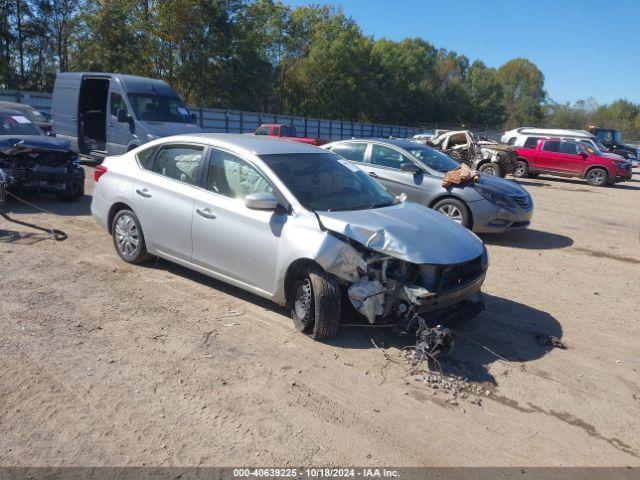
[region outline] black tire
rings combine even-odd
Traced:
[[[525,178],[529,176],[530,176],[528,163],[524,160],[518,159],[516,162],[514,171],[513,172],[513,176],[517,178]]]
[[[341,299],[340,286],[336,278],[328,274],[318,266],[310,266],[302,271],[292,284],[293,289],[290,295],[290,305],[292,318],[296,329],[309,335],[315,340],[329,339],[335,336],[338,330],[341,314]]]
[[[147,251],[143,233],[138,219],[134,212],[130,210],[124,209],[117,212],[113,219],[111,227],[114,247],[119,256],[127,263],[138,264],[148,260],[151,256]]]
[[[460,200],[453,198],[445,198],[433,205],[433,209],[447,216],[458,223],[462,224],[465,228],[471,229],[472,221],[471,213],[465,203]]]
[[[486,163],[481,164],[477,171],[484,173],[500,177],[502,172],[500,167],[497,163],[491,162],[486,162]]]
[[[608,182],[608,174],[606,170],[602,168],[594,168],[589,170],[586,175],[586,179],[589,185],[600,187],[601,186],[605,186]]]

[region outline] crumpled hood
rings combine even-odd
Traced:
[[[17,136],[9,136],[5,135],[0,137],[0,152],[6,155],[11,155],[33,150],[66,151],[70,150],[70,144],[69,140],[55,137],[31,135]]]
[[[480,178],[477,184],[487,189],[506,196],[528,196],[529,194],[525,189],[516,183],[502,178],[487,174],[480,174]]]
[[[316,212],[323,226],[327,229],[345,236],[374,251],[416,264],[433,264],[440,265],[461,263],[472,260],[484,252],[484,245],[478,237],[463,227],[441,214],[421,205],[407,201],[396,205],[382,208],[354,211]]]
[[[158,137],[164,137],[174,135],[199,133],[203,131],[197,124],[191,123],[170,122],[170,123],[165,122],[145,121],[141,122],[150,133]]]

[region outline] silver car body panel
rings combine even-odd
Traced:
[[[259,156],[264,154],[321,153],[318,148],[290,141],[243,135],[221,134],[197,134],[161,138],[120,156],[107,157],[103,164],[108,170],[95,185],[91,211],[98,223],[108,230],[110,216],[118,204],[124,204],[135,212],[140,222],[149,253],[153,254],[267,298],[281,305],[286,304],[285,281],[288,270],[299,260],[312,260],[348,284],[353,284],[363,280],[371,268],[370,261],[380,265],[388,256],[416,264],[427,263],[444,268],[451,264],[483,260],[486,269],[486,250],[481,240],[460,226],[424,207],[410,202],[373,210],[333,212],[312,212],[303,207],[287,187]],[[171,143],[199,145],[231,152],[254,166],[265,176],[289,207],[288,211],[269,211],[248,209],[242,200],[226,197],[200,187],[183,183],[142,168],[136,158],[136,154],[148,148]],[[474,280],[474,291],[479,291],[482,281]],[[463,300],[457,293],[452,298]]]

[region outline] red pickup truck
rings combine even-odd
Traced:
[[[265,135],[298,142],[318,146],[327,143],[327,140],[321,140],[316,138],[304,137],[298,137],[295,126],[282,124],[263,124],[258,127],[254,133],[256,135]]]
[[[531,148],[516,148],[517,159],[513,176],[520,178],[530,176],[535,176],[542,173],[567,177],[576,177],[586,179],[589,184],[595,186],[601,186],[630,179],[632,175],[631,162],[622,158],[617,159],[604,156],[602,152],[584,144],[571,140],[565,140],[557,138],[539,139]]]

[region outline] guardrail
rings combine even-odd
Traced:
[[[460,126],[444,126],[439,123],[410,126],[322,119],[285,115],[213,108],[193,106],[188,108],[197,115],[198,123],[205,131],[228,133],[252,133],[261,123],[279,123],[294,126],[299,136],[320,138],[330,140],[336,140],[355,137],[359,138],[388,137],[406,138],[427,131],[432,131],[439,128],[460,129]],[[6,90],[0,90],[0,101],[9,101],[28,104],[39,110],[50,112],[52,107],[52,97],[50,93],[26,91]],[[466,127],[486,139],[500,141],[501,132],[490,132],[487,127],[483,128]]]

